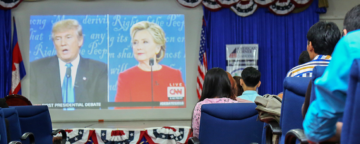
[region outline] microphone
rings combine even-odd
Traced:
[[[150,58],[149,63],[149,64],[151,68],[151,93],[152,101],[154,101],[153,96],[153,72],[154,58]]]
[[[150,66],[152,67],[154,64],[154,58],[150,58],[149,63]]]
[[[66,70],[66,76],[68,79],[71,75],[71,68],[69,66]]]

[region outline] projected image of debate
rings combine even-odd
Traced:
[[[47,105],[51,108],[57,108],[70,110],[86,108],[115,109],[148,108],[185,108],[186,104],[185,74],[185,28],[183,15],[54,15],[52,16],[31,16],[30,21],[30,98],[34,104]]]

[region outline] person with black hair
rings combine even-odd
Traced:
[[[335,23],[331,22],[318,22],[311,27],[308,32],[307,35],[308,42],[307,51],[311,60],[312,61],[297,66],[293,68],[288,72],[287,77],[312,77],[312,72],[314,67],[317,66],[327,66],[331,59],[331,56],[335,47],[337,43],[341,37],[341,34],[339,29]]]
[[[299,65],[306,63],[310,61],[311,61],[309,54],[307,51],[303,51],[300,55],[299,57],[298,64]]]
[[[232,88],[228,75],[223,69],[219,68],[212,68],[206,73],[203,85],[201,96],[199,101],[196,105],[193,112],[192,123],[193,136],[195,137],[199,137],[199,132],[201,113],[201,107],[203,104],[220,103],[238,103],[236,100],[235,94]]]
[[[239,76],[234,76],[233,79],[235,80],[237,88],[237,92],[236,96],[238,96],[242,95],[242,94],[244,91],[241,85],[240,86],[240,82],[242,78]]]
[[[315,89],[316,99],[310,104],[303,122],[304,133],[309,140],[313,142],[335,141],[339,142],[342,128],[342,122],[338,122],[338,119],[343,116],[347,94],[347,90],[349,86],[350,71],[353,61],[360,58],[360,5],[357,5],[346,14],[344,21],[344,37],[340,40],[336,46],[330,62],[323,75],[315,80]]]
[[[243,87],[244,91],[241,96],[238,96],[238,99],[239,98],[254,102],[257,96],[261,96],[256,91],[259,86],[260,88],[261,82],[260,80],[261,76],[261,72],[256,69],[252,67],[248,67],[244,69],[241,74],[242,79],[240,79],[240,85]]]

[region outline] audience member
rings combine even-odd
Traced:
[[[244,91],[241,96],[238,96],[238,99],[239,98],[254,102],[257,96],[261,96],[256,91],[259,86],[260,88],[261,83],[260,79],[261,75],[260,71],[252,67],[248,67],[244,69],[241,74],[242,79],[240,81],[240,85],[243,87]]]
[[[346,14],[344,21],[344,36],[335,47],[332,59],[322,76],[315,80],[315,88],[316,100],[313,101],[309,107],[303,124],[305,134],[309,140],[313,142],[334,141],[339,141],[342,126],[342,122],[337,122],[339,118],[343,115],[347,94],[348,85],[351,66],[354,60],[360,58],[360,5],[357,5]],[[329,34],[325,34],[330,38]]]
[[[341,34],[338,27],[332,22],[319,22],[315,24],[309,29],[309,30],[307,34],[308,43],[307,50],[311,61],[297,66],[293,68],[288,72],[287,77],[312,77],[312,72],[314,67],[317,66],[327,66],[331,59],[331,55],[335,47],[341,36]]]
[[[298,64],[299,65],[306,63],[311,61],[308,51],[303,51],[300,55],[299,57]]]
[[[242,95],[242,94],[244,91],[241,85],[240,84],[240,80],[243,79],[239,76],[234,76],[233,79],[235,80],[237,88],[237,92],[236,96],[238,96]]]
[[[201,92],[201,97],[198,103],[197,103],[193,112],[192,123],[193,136],[198,138],[199,134],[200,121],[201,113],[201,107],[203,104],[220,103],[238,103],[235,99],[235,95],[233,92],[230,81],[227,74],[223,69],[219,68],[212,68],[206,73],[203,85],[202,94]]]
[[[236,99],[237,95],[238,88],[237,85],[235,81],[235,79],[233,79],[232,75],[228,72],[226,72],[231,85],[232,93],[233,95],[229,98],[234,99]]]

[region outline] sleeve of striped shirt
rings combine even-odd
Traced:
[[[349,75],[351,67],[353,60],[360,57],[360,43],[357,39],[360,35],[360,30],[356,33],[349,34],[340,40],[335,49],[332,56],[332,60],[330,62],[323,75],[315,81],[315,87],[316,99],[310,105],[307,113],[303,123],[304,131],[308,139],[314,142],[320,142],[328,139],[335,135],[336,131],[336,125],[338,118],[343,115],[346,99],[346,94],[348,86],[349,79]]]
[[[291,69],[287,74],[286,78],[287,77],[291,77],[292,73]]]

